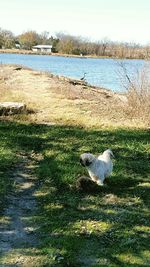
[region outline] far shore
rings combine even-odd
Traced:
[[[129,59],[133,60],[137,59],[140,60],[144,60],[144,58],[140,59],[142,58],[131,58],[113,57],[105,56],[89,55],[79,55],[69,54],[55,53],[51,52],[53,53],[41,52],[35,52],[31,50],[17,49],[0,49],[0,54],[6,53],[7,54],[15,54],[32,55],[39,55],[56,56],[66,57],[81,58],[90,58],[101,59],[105,58],[110,59]]]

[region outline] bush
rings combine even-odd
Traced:
[[[127,92],[127,105],[125,110],[127,115],[131,118],[139,118],[144,121],[146,121],[146,124],[150,125],[150,65],[149,63],[145,64],[143,68],[132,75],[129,76],[125,67],[124,63],[121,63],[120,65],[122,69],[122,75],[124,79],[124,87],[126,88]]]

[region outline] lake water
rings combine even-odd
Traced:
[[[7,64],[20,64],[25,66],[30,67],[36,70],[47,71],[57,75],[60,75],[72,78],[79,79],[86,73],[86,80],[89,84],[106,88],[110,89],[114,91],[124,91],[125,89],[123,84],[124,80],[122,76],[122,69],[120,68],[120,64],[122,61],[124,65],[129,76],[133,75],[138,70],[144,65],[144,60],[120,60],[108,59],[86,58],[68,57],[58,56],[36,55],[11,54],[0,54],[0,63]]]

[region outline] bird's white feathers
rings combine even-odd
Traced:
[[[80,156],[80,160],[81,164],[87,168],[90,178],[94,181],[99,185],[103,185],[105,178],[111,175],[113,169],[113,165],[111,157],[114,157],[113,153],[110,149],[106,149],[102,154],[97,157],[90,153],[85,153]]]

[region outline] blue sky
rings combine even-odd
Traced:
[[[59,32],[63,32],[77,36],[82,36],[94,40],[100,40],[106,38],[116,41],[120,41],[135,42],[143,44],[150,43],[150,36],[149,32],[150,26],[150,0],[0,0],[0,27],[4,29],[8,29],[17,34],[19,34],[27,30],[35,30],[40,33],[43,31],[48,31],[52,36]]]

